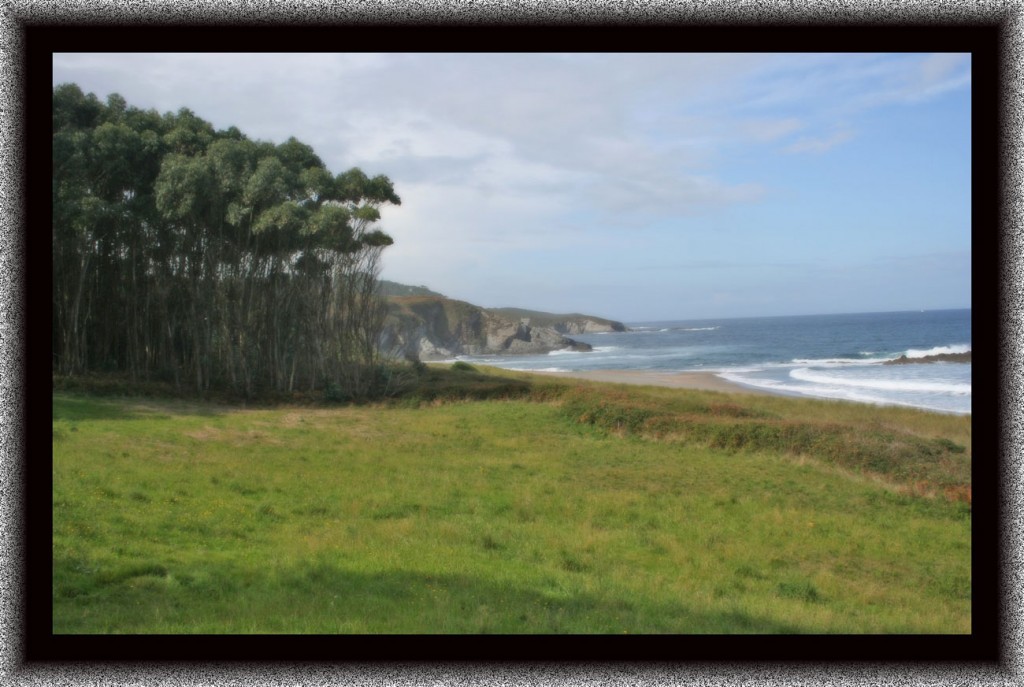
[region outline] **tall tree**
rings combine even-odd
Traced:
[[[219,386],[251,394],[265,388],[284,390],[332,385],[353,398],[373,393],[382,356],[378,346],[384,310],[376,289],[381,252],[392,240],[376,227],[383,203],[401,203],[387,176],[368,177],[356,168],[334,177],[310,147],[293,138],[279,145],[251,141],[235,127],[219,133],[188,109],[164,115],[131,107],[116,93],[103,103],[72,84],[54,88],[54,229],[54,370],[67,375],[108,368],[128,372],[134,378],[167,378],[203,391]]]

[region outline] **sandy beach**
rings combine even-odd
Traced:
[[[732,393],[743,393],[765,395],[776,395],[764,390],[751,388],[730,382],[707,372],[658,372],[639,370],[584,370],[571,372],[531,371],[531,374],[554,376],[606,382],[658,386],[716,391]]]

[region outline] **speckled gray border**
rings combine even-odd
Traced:
[[[814,0],[795,7],[789,2],[750,0],[677,1],[659,0],[529,2],[512,0],[464,2],[453,0],[336,2],[307,0],[281,6],[269,0],[166,0],[162,2],[70,0],[43,3],[30,0],[7,0],[0,11],[0,207],[0,491],[0,611],[0,683],[25,685],[92,684],[205,685],[303,684],[308,685],[526,685],[530,684],[659,685],[695,684],[862,685],[1024,684],[1021,613],[1024,584],[1021,555],[1024,422],[1021,388],[1024,384],[1021,350],[1024,292],[1022,283],[1024,149],[1021,144],[1022,105],[1024,101],[1020,9],[1014,0],[972,2],[919,0],[898,3],[875,0],[833,2]],[[1002,57],[1002,114],[1005,128],[1001,138],[1003,218],[1000,246],[1002,251],[1002,372],[1004,449],[1002,487],[1004,570],[1003,665],[938,665],[858,664],[801,665],[624,663],[612,664],[540,663],[471,664],[467,663],[352,664],[341,666],[266,664],[64,664],[27,666],[22,663],[22,479],[22,398],[24,387],[21,335],[24,321],[22,179],[22,28],[26,22],[124,24],[157,19],[174,22],[314,23],[328,19],[350,23],[497,22],[526,24],[555,22],[600,23],[661,21],[826,23],[911,21],[916,24],[1002,20],[1006,29],[1007,50]]]

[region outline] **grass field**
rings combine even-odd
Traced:
[[[169,399],[100,397],[55,390],[53,402],[54,633],[968,633],[971,628],[970,418],[842,403],[532,378],[515,372],[430,369],[420,387],[389,403],[370,406],[287,405],[253,409]]]

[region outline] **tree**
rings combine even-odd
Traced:
[[[126,371],[134,378],[162,378],[192,384],[201,392],[220,386],[250,395],[262,389],[341,388],[349,398],[373,394],[382,357],[378,345],[385,309],[376,289],[381,253],[393,240],[377,228],[381,204],[401,204],[387,176],[368,177],[356,168],[334,177],[310,147],[293,138],[280,145],[251,141],[235,127],[219,132],[186,108],[165,115],[133,108],[115,93],[104,104],[72,84],[54,88],[54,370],[66,375],[104,369]]]

